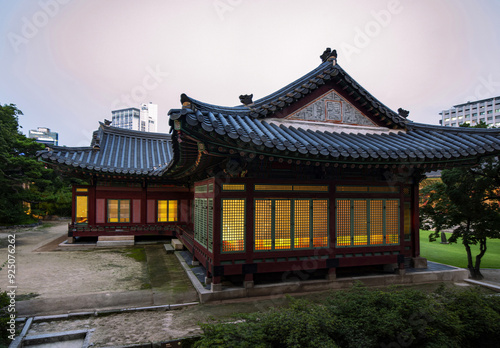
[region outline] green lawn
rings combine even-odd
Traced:
[[[420,240],[421,256],[426,258],[430,261],[466,268],[467,266],[467,257],[465,248],[460,239],[456,244],[441,244],[439,239],[433,242],[429,242],[429,231],[420,230]],[[481,268],[493,268],[500,269],[500,239],[487,239],[487,250],[481,261]],[[479,246],[471,246],[474,260],[479,251]],[[447,234],[449,237],[451,234]]]

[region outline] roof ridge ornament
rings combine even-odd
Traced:
[[[320,57],[322,59],[322,63],[326,62],[327,61],[332,61],[333,65],[336,65],[337,56],[337,52],[334,48],[333,52],[329,46],[323,53]]]
[[[180,99],[182,106],[183,109],[186,108],[192,109],[192,103],[190,98],[184,93],[182,93]]]
[[[239,96],[240,102],[246,106],[249,106],[253,104],[252,97],[253,99],[253,94],[248,95],[248,94],[244,95],[241,95]]]
[[[409,111],[401,108],[398,108],[398,115],[404,118],[408,118],[409,114]]]

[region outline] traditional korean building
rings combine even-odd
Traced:
[[[52,148],[40,153],[42,159],[74,173],[91,178],[91,185],[74,188],[74,216],[68,232],[70,237],[84,236],[160,234],[177,236],[207,271],[213,290],[219,290],[224,276],[244,275],[245,286],[252,286],[255,275],[301,269],[320,269],[332,280],[338,268],[374,265],[397,264],[401,270],[408,259],[419,267],[426,264],[420,257],[419,238],[418,190],[426,172],[462,165],[475,165],[483,156],[497,156],[500,152],[500,130],[453,128],[420,124],[409,121],[405,110],[392,111],[363,88],[336,63],[336,51],[327,50],[321,57],[322,63],[314,70],[274,93],[254,102],[251,95],[240,95],[242,105],[231,107],[212,105],[181,95],[182,108],[169,110],[171,134],[154,134],[120,130],[101,124],[89,148]]]

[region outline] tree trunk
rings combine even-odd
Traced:
[[[474,279],[478,279],[476,277],[476,270],[474,266],[472,254],[470,246],[467,242],[464,242],[464,244],[467,254],[467,267],[470,273],[470,278]]]
[[[487,248],[486,245],[486,238],[481,238],[479,242],[480,249],[480,253],[476,256],[476,260],[474,268],[474,275],[476,275],[472,278],[475,279],[480,280],[484,278],[480,271],[480,266],[482,258],[483,257],[485,253]]]

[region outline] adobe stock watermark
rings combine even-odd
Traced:
[[[243,3],[243,0],[215,0],[213,3],[214,8],[219,18],[222,22],[225,18],[226,13],[234,11],[234,9]]]
[[[387,4],[386,9],[382,9],[378,11],[371,11],[372,20],[366,23],[363,28],[355,27],[355,32],[352,44],[343,42],[340,47],[341,55],[342,59],[346,59],[348,63],[352,55],[361,53],[361,50],[369,46],[373,39],[379,36],[383,30],[389,26],[394,16],[402,12],[403,8],[399,0],[390,0]]]
[[[169,74],[168,72],[162,71],[160,65],[156,65],[156,67],[147,66],[145,69],[146,73],[141,82],[137,85],[132,88],[128,93],[120,95],[120,97],[113,101],[111,106],[113,110],[128,108],[134,105],[137,105],[143,102],[147,97],[149,92],[159,87],[160,85]]]
[[[489,98],[493,96],[498,95],[498,91],[500,91],[500,83],[498,80],[494,80],[493,75],[489,74],[486,78],[483,76],[478,77],[479,82],[477,84],[474,88],[474,94],[466,97],[464,101],[466,103]]]
[[[6,35],[16,53],[18,53],[21,45],[25,45],[39,33],[41,29],[47,26],[51,18],[55,17],[60,11],[62,6],[67,4],[72,0],[41,0],[37,2],[41,10],[36,11],[30,18],[24,16],[21,19],[21,25],[18,33],[14,32],[10,32]]]

